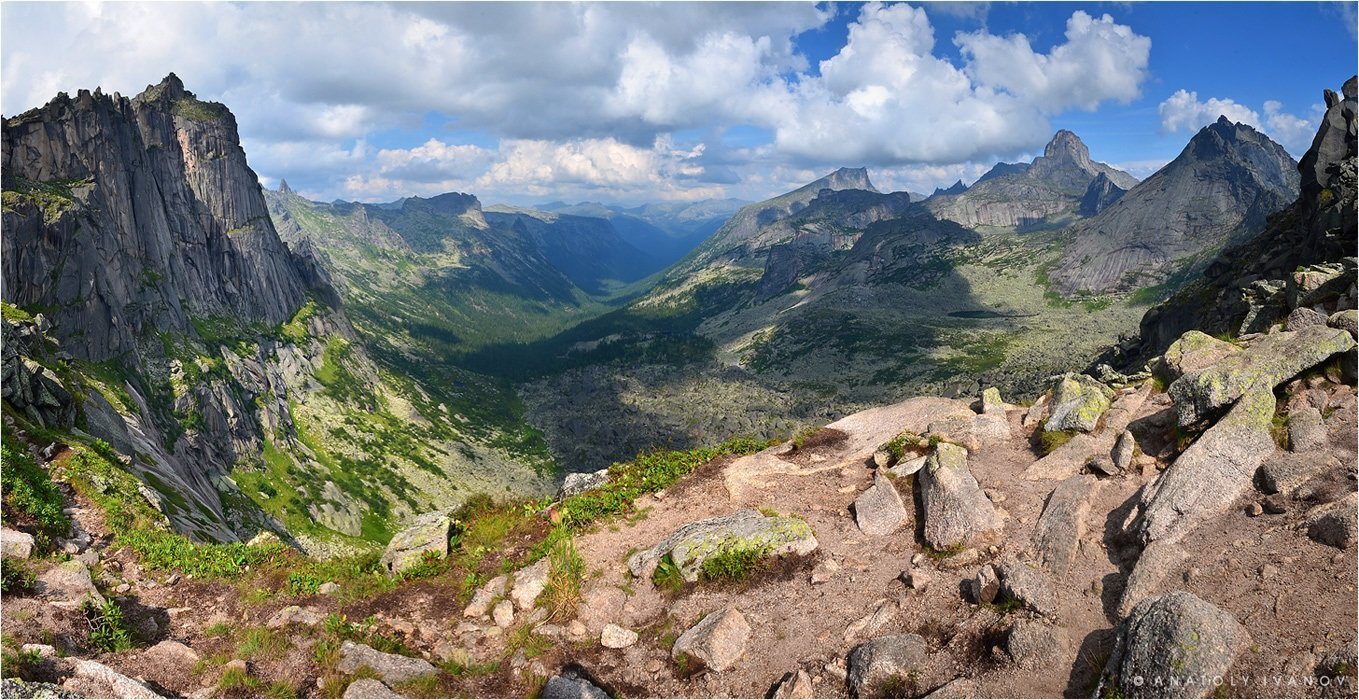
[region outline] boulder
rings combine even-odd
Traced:
[[[1110,454],[1113,465],[1120,470],[1126,470],[1131,466],[1136,449],[1136,442],[1133,434],[1126,430],[1121,433]]]
[[[777,686],[772,697],[777,700],[807,700],[817,697],[811,676],[804,670],[799,669],[794,673],[785,674]]]
[[[1249,634],[1229,613],[1184,591],[1176,591],[1163,596],[1141,601],[1118,626],[1114,646],[1096,692],[1097,697],[1147,698],[1151,697],[1184,698],[1203,697],[1216,691],[1211,679],[1226,676],[1238,652],[1250,642]]]
[[[1306,452],[1327,447],[1329,441],[1326,428],[1321,414],[1317,408],[1311,406],[1296,410],[1289,414],[1288,430],[1289,438],[1289,450],[1296,452]]]
[[[327,582],[322,584],[318,588],[318,593],[322,595],[332,595],[338,593],[341,589],[340,584],[333,582]]]
[[[1343,550],[1352,549],[1356,543],[1356,494],[1350,493],[1347,497],[1326,506],[1320,511],[1308,517],[1305,522],[1308,536],[1317,542]]]
[[[624,628],[612,623],[605,625],[601,635],[601,645],[610,649],[623,649],[631,646],[638,641],[639,635],[634,631]]]
[[[124,675],[99,662],[77,659],[72,674],[63,684],[64,689],[92,698],[103,697],[133,699],[157,699],[163,697],[141,682]]]
[[[1289,331],[1260,336],[1243,351],[1228,356],[1210,367],[1185,374],[1170,385],[1166,392],[1172,397],[1180,426],[1193,425],[1227,407],[1252,389],[1272,390],[1275,386],[1337,354],[1355,349],[1355,340],[1346,331],[1322,326],[1310,326],[1297,331]]]
[[[742,613],[734,607],[728,607],[710,614],[681,635],[672,648],[672,658],[678,661],[684,659],[699,661],[707,668],[720,672],[732,667],[744,653],[751,629]]]
[[[649,578],[660,560],[668,554],[686,581],[696,582],[704,562],[713,557],[727,552],[758,550],[768,557],[789,554],[804,555],[816,550],[818,543],[809,525],[803,519],[787,516],[766,516],[753,509],[746,509],[733,514],[692,522],[682,526],[652,548],[635,554],[627,560],[633,576]]]
[[[1054,657],[1062,655],[1067,644],[1067,637],[1063,630],[1038,621],[1021,619],[1014,624],[1007,633],[1005,641],[1005,650],[1016,664],[1022,668],[1033,669],[1040,667]]]
[[[550,561],[545,557],[534,564],[515,572],[513,579],[513,586],[509,594],[517,608],[521,611],[533,610],[538,598],[545,589],[550,571]]]
[[[1126,580],[1118,608],[1119,617],[1126,617],[1138,603],[1157,592],[1167,580],[1181,568],[1189,560],[1189,554],[1177,544],[1173,542],[1153,542],[1143,549],[1133,569]]]
[[[1288,494],[1323,472],[1339,467],[1339,463],[1322,452],[1310,452],[1304,453],[1279,451],[1271,454],[1265,458],[1257,471],[1256,480],[1263,491],[1269,494]]]
[[[1013,600],[1042,615],[1050,616],[1056,614],[1058,607],[1058,598],[1053,584],[1045,574],[1035,567],[1012,557],[1007,557],[999,562],[995,567],[1000,583],[1000,597],[1005,600]]]
[[[859,645],[850,652],[848,663],[848,681],[851,691],[858,697],[881,697],[886,695],[891,685],[903,682],[919,674],[926,661],[928,650],[924,639],[915,633],[882,637]]]
[[[294,624],[306,627],[314,627],[324,622],[325,616],[319,609],[310,606],[304,607],[294,605],[282,608],[266,621],[266,627],[273,629],[280,629]]]
[[[873,611],[862,617],[847,627],[843,635],[844,641],[849,642],[862,638],[874,636],[889,623],[895,615],[897,610],[897,604],[882,598],[875,602]]]
[[[855,500],[854,505],[856,524],[863,533],[872,536],[880,536],[887,535],[897,530],[909,518],[901,497],[891,480],[880,471],[875,474],[873,484]]]
[[[394,685],[436,672],[435,667],[425,660],[395,654],[380,652],[366,645],[346,640],[342,645],[340,651],[340,659],[336,667],[339,672],[347,674],[352,673],[365,666],[371,668],[385,684]]]
[[[1000,591],[1000,580],[993,566],[989,564],[982,567],[974,578],[964,582],[968,585],[969,593],[973,601],[979,604],[988,604],[994,602]]]
[[[1345,309],[1334,313],[1327,320],[1327,325],[1333,328],[1342,329],[1350,334],[1352,338],[1359,338],[1359,310],[1351,309]]]
[[[492,604],[498,598],[507,594],[509,583],[509,578],[503,574],[495,577],[474,592],[472,599],[463,611],[464,617],[477,618],[484,616],[488,613]]]
[[[426,552],[431,552],[441,557],[446,557],[449,552],[449,540],[451,532],[452,518],[445,512],[431,512],[420,515],[406,528],[392,538],[380,560],[381,565],[392,574],[396,574],[421,562]]]
[[[981,413],[987,415],[997,415],[1004,416],[1006,412],[1006,407],[999,390],[994,387],[989,387],[983,390],[980,401],[981,405]]]
[[[928,456],[921,456],[900,462],[891,467],[886,471],[897,477],[902,477],[914,475],[922,469],[926,464],[928,460]]]
[[[374,700],[397,699],[406,697],[392,690],[380,681],[368,677],[351,682],[344,691],[342,698],[349,699],[363,700],[370,699]]]
[[[1114,396],[1113,390],[1093,378],[1080,374],[1069,373],[1059,378],[1053,387],[1052,409],[1043,429],[1050,432],[1094,432],[1100,418],[1109,407]]]
[[[501,628],[508,628],[514,623],[514,605],[512,601],[508,600],[502,600],[496,604],[492,610],[492,618],[495,624]]]
[[[966,450],[959,446],[940,442],[919,474],[923,506],[925,541],[937,550],[951,549],[960,545],[969,546],[996,536],[1003,527],[1003,522],[968,469]]]
[[[1285,319],[1285,329],[1289,331],[1296,331],[1311,326],[1326,326],[1328,321],[1327,316],[1310,308],[1304,307],[1299,307],[1291,312]]]
[[[609,475],[609,469],[605,468],[594,472],[582,473],[575,472],[566,474],[562,485],[557,493],[557,500],[562,500],[600,487],[607,483]]]
[[[171,640],[164,640],[147,649],[142,655],[143,659],[149,659],[162,666],[169,668],[193,668],[200,660],[200,655],[190,647],[182,643]]]
[[[1265,457],[1276,449],[1269,431],[1275,409],[1275,398],[1269,385],[1261,385],[1240,399],[1225,417],[1207,431],[1178,457],[1143,493],[1135,532],[1144,544],[1161,539],[1178,539],[1204,521],[1228,509],[1237,498],[1251,488],[1253,476]]]
[[[102,606],[106,601],[96,588],[86,565],[77,560],[70,560],[55,565],[36,578],[36,592],[41,596],[51,601],[53,605],[66,608],[78,608],[86,598],[92,600]]]
[[[1297,268],[1289,277],[1286,294],[1290,308],[1308,307],[1335,299],[1345,292],[1353,283],[1353,272],[1347,274],[1344,262],[1326,262]]]
[[[0,528],[0,557],[7,558],[28,559],[32,554],[35,544],[35,539],[31,534],[6,528]]]
[[[606,692],[590,680],[568,670],[553,676],[548,680],[540,692],[538,697],[546,699],[580,699],[603,700],[610,697]]]
[[[4,678],[0,683],[0,697],[6,698],[33,699],[53,699],[82,698],[83,696],[54,684],[45,682],[29,682],[16,678]]]
[[[1208,368],[1225,358],[1238,352],[1239,348],[1231,343],[1212,337],[1197,330],[1190,330],[1170,345],[1165,352],[1157,365],[1157,374],[1170,383],[1188,373]]]

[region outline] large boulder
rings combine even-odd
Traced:
[[[85,564],[78,560],[73,559],[56,565],[39,575],[36,581],[36,592],[57,607],[77,608],[86,600],[90,600],[99,605],[103,605],[106,601],[97,589]]]
[[[733,606],[709,614],[679,637],[672,648],[672,658],[689,663],[700,661],[704,667],[720,672],[732,667],[744,653],[751,629],[742,613]]]
[[[1271,390],[1280,383],[1324,361],[1338,353],[1347,352],[1355,348],[1355,340],[1344,330],[1322,326],[1310,326],[1297,331],[1275,333],[1258,338],[1245,350],[1228,356],[1210,367],[1185,374],[1170,385],[1167,391],[1174,402],[1180,426],[1192,425],[1219,412],[1253,389]]]
[[[887,535],[897,530],[907,519],[908,515],[901,497],[891,480],[879,470],[875,475],[872,486],[856,499],[854,505],[856,524],[864,534],[875,536]]]
[[[753,509],[746,509],[733,514],[692,522],[682,526],[652,548],[635,554],[627,560],[633,576],[649,578],[662,558],[669,555],[684,579],[690,582],[696,582],[705,562],[718,555],[740,551],[759,551],[765,556],[781,556],[787,554],[806,555],[816,550],[818,543],[809,525],[803,519],[787,516],[766,516]]]
[[[35,544],[35,538],[30,534],[6,528],[0,528],[0,557],[9,558],[28,559],[32,554]]]
[[[1001,518],[968,469],[966,449],[947,443],[939,443],[919,474],[924,516],[924,538],[929,545],[939,550],[971,545],[996,536],[1004,525]]]
[[[344,691],[342,698],[358,700],[377,700],[398,699],[406,697],[395,692],[380,681],[369,678],[363,678],[351,682]]]
[[[557,493],[557,499],[562,500],[602,486],[607,483],[609,475],[609,469],[605,468],[592,472],[574,472],[566,474],[562,485]]]
[[[1152,697],[1181,698],[1203,697],[1217,690],[1211,679],[1225,677],[1238,652],[1251,641],[1248,633],[1229,613],[1183,590],[1145,600],[1137,605],[1118,627],[1114,646],[1097,690],[1096,697],[1148,698]]]
[[[91,660],[76,660],[71,677],[62,684],[64,688],[85,697],[96,698],[101,697],[149,700],[164,697],[153,691],[143,683],[120,673],[105,665]]]
[[[1308,536],[1317,542],[1343,550],[1352,550],[1356,543],[1356,527],[1357,523],[1356,506],[1356,495],[1352,493],[1346,497],[1326,506],[1321,510],[1308,517],[1305,523]]]
[[[1050,579],[1034,566],[1011,557],[1007,557],[994,566],[1000,581],[1000,599],[1015,601],[1040,614],[1050,616],[1057,612],[1058,602],[1056,591]]]
[[[1081,374],[1068,373],[1057,380],[1052,389],[1053,395],[1050,415],[1043,428],[1051,432],[1094,432],[1100,418],[1109,407],[1114,396],[1113,390],[1091,377]]]
[[[928,649],[924,638],[914,634],[904,634],[878,638],[859,645],[850,652],[848,663],[848,682],[851,690],[858,697],[879,697],[887,695],[891,685],[901,683],[919,674],[927,659]]]
[[[540,692],[538,697],[546,699],[576,699],[605,700],[610,697],[606,692],[589,679],[569,670],[557,675],[552,676],[546,683]]]
[[[1328,444],[1328,437],[1321,413],[1317,408],[1310,406],[1293,411],[1289,415],[1288,431],[1289,437],[1289,449],[1295,452],[1306,452],[1325,448]]]
[[[420,515],[405,529],[392,538],[380,560],[381,565],[392,574],[397,574],[421,562],[426,553],[432,553],[444,558],[448,555],[452,521],[450,516],[443,512],[431,512]]]
[[[1239,348],[1231,343],[1212,337],[1198,330],[1190,330],[1170,345],[1157,363],[1157,373],[1166,380],[1172,382],[1188,373],[1205,369],[1238,352]]]
[[[1338,467],[1338,463],[1322,452],[1290,452],[1278,451],[1266,457],[1257,471],[1256,480],[1263,491],[1268,494],[1289,493],[1318,475],[1330,469]]]
[[[1067,636],[1063,630],[1036,620],[1019,619],[1008,631],[1005,641],[1005,649],[1015,663],[1022,668],[1029,669],[1037,668],[1055,657],[1061,657],[1068,642]]]
[[[425,660],[395,654],[380,652],[366,645],[345,640],[340,649],[340,658],[336,668],[342,673],[350,674],[365,666],[373,670],[384,683],[394,685],[436,672],[435,667]]]
[[[1153,542],[1144,548],[1126,580],[1118,608],[1118,612],[1121,617],[1126,617],[1138,603],[1156,593],[1173,575],[1177,573],[1189,559],[1189,554],[1177,544],[1173,542]]]
[[[1040,563],[1056,576],[1064,576],[1073,565],[1081,543],[1085,537],[1092,499],[1099,486],[1098,478],[1090,475],[1079,475],[1063,480],[1050,494],[1036,525],[1034,540]]]

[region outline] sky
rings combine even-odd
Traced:
[[[474,193],[483,201],[527,205],[555,200],[620,203],[731,197],[757,201],[794,188],[839,167],[866,167],[879,190],[929,192],[960,179],[969,184],[998,161],[1032,160],[1058,128],[1071,129],[1088,144],[1092,157],[1144,178],[1175,157],[1198,129],[1223,115],[1258,127],[1299,159],[1315,134],[1326,88],[1335,90],[1356,71],[1356,2],[925,3],[268,3],[0,2],[0,111],[8,117],[43,104],[59,93],[96,88],[133,96],[173,71],[201,99],[224,102],[235,114],[248,160],[267,188],[286,178],[293,189],[314,200],[384,201],[456,191]]]

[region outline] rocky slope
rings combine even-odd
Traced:
[[[968,228],[982,226],[1031,227],[1065,215],[1090,216],[1084,203],[1091,188],[1106,189],[1105,182],[1112,188],[1126,191],[1137,184],[1137,180],[1126,173],[1090,159],[1088,148],[1074,133],[1060,129],[1045,148],[1044,153],[1029,164],[1000,163],[963,192],[940,191],[925,205],[939,218],[956,222]]]
[[[1261,232],[1269,215],[1287,206],[1299,191],[1296,164],[1283,148],[1251,127],[1221,119],[1197,133],[1178,157],[1088,220],[1077,222],[1068,231],[1073,241],[1049,274],[1062,294],[1128,291],[1166,283],[1174,279],[1186,280],[1203,268],[1207,259],[1226,246],[1241,242]]]

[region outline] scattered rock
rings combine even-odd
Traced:
[[[82,698],[83,696],[51,683],[41,682],[28,682],[15,678],[4,678],[0,683],[0,697],[30,699]]]
[[[502,600],[493,607],[492,614],[492,618],[497,626],[503,628],[508,628],[513,624],[514,618],[514,605],[512,601],[508,600]]]
[[[904,584],[910,588],[916,590],[921,590],[928,586],[931,579],[930,573],[926,570],[919,568],[915,568],[903,572],[900,577]]]
[[[322,623],[325,617],[319,609],[312,607],[302,607],[294,605],[282,608],[266,621],[266,628],[277,629],[295,624],[307,627],[314,627]]]
[[[608,467],[594,472],[584,473],[570,473],[566,474],[562,485],[557,493],[557,500],[562,500],[602,486],[608,482]]]
[[[1006,636],[1005,649],[1014,662],[1022,668],[1029,669],[1038,668],[1056,655],[1061,654],[1066,646],[1067,640],[1064,630],[1033,620],[1019,620],[1011,628]]]
[[[534,608],[537,600],[547,585],[550,563],[546,557],[533,564],[518,571],[514,575],[510,597],[520,611],[528,611]]]
[[[1338,328],[1350,333],[1351,337],[1359,338],[1359,311],[1352,309],[1345,309],[1332,314],[1327,321],[1327,325],[1333,328]]]
[[[766,516],[753,509],[746,509],[733,514],[689,523],[681,527],[652,548],[635,554],[628,559],[628,566],[633,576],[649,579],[659,561],[668,553],[686,581],[696,582],[704,561],[724,552],[756,550],[765,552],[768,557],[789,554],[806,555],[816,550],[818,543],[810,527],[803,519],[787,516]]]
[[[1120,470],[1126,470],[1132,465],[1136,447],[1136,443],[1133,434],[1129,431],[1125,430],[1119,437],[1110,455],[1113,465]]]
[[[751,630],[745,618],[740,611],[732,606],[709,614],[679,637],[672,650],[672,658],[677,660],[687,657],[702,662],[706,667],[719,672],[731,668],[744,653]]]
[[[1264,512],[1272,515],[1285,514],[1288,510],[1287,499],[1280,494],[1276,494],[1268,497],[1261,502]]]
[[[811,584],[821,584],[830,581],[841,568],[833,559],[827,557],[821,561],[814,567],[810,577]]]
[[[566,671],[549,679],[540,692],[539,697],[546,699],[606,699],[610,696],[592,681],[571,671]]]
[[[891,621],[896,611],[896,605],[884,599],[876,601],[874,610],[848,626],[843,635],[845,642],[850,642],[854,640],[875,635]]]
[[[994,602],[1000,590],[1000,581],[993,566],[989,564],[981,568],[974,578],[967,581],[969,593],[973,601],[979,604],[988,604]]]
[[[928,700],[967,699],[978,697],[979,688],[976,682],[968,678],[960,677],[946,683],[923,697]]]
[[[1075,431],[1089,433],[1096,429],[1099,419],[1109,407],[1114,396],[1113,390],[1093,378],[1080,374],[1069,373],[1059,378],[1053,387],[1052,409],[1043,429],[1051,432],[1062,432]]]
[[[1320,411],[1314,407],[1307,407],[1292,412],[1289,416],[1288,430],[1289,434],[1289,449],[1294,452],[1307,452],[1325,448],[1328,444],[1328,435]]]
[[[262,531],[245,543],[250,547],[264,547],[274,545],[281,544],[282,540],[274,533],[269,531]]]
[[[1304,453],[1278,451],[1266,457],[1257,472],[1257,479],[1264,492],[1271,494],[1286,494],[1293,491],[1324,471],[1339,466],[1324,454],[1316,452]]]
[[[508,590],[509,578],[503,574],[495,577],[476,591],[472,599],[463,612],[464,617],[478,618],[486,615],[495,599],[505,595]]]
[[[102,606],[105,600],[95,587],[87,567],[80,561],[72,560],[56,564],[38,577],[36,583],[36,592],[58,607],[69,608],[78,608],[85,599],[90,599]]]
[[[35,538],[30,534],[6,528],[0,528],[0,557],[8,558],[27,559],[31,556],[35,545]]]
[[[327,582],[322,584],[318,588],[318,593],[324,595],[332,595],[339,592],[341,588],[339,584],[334,582]]]
[[[1299,307],[1290,312],[1285,321],[1285,328],[1289,331],[1297,331],[1310,326],[1326,326],[1328,322],[1328,318],[1324,315],[1310,308],[1304,307]]]
[[[383,567],[395,574],[420,563],[427,552],[446,558],[449,551],[449,543],[452,521],[450,516],[443,512],[431,512],[420,515],[406,528],[392,538],[380,561]]]
[[[1141,601],[1118,626],[1114,647],[1095,695],[1100,698],[1115,695],[1133,698],[1158,697],[1202,697],[1214,691],[1210,679],[1226,676],[1239,650],[1249,643],[1250,637],[1242,626],[1228,613],[1183,590]]]
[[[100,663],[89,660],[75,660],[72,676],[63,683],[64,688],[84,696],[93,698],[102,697],[134,699],[154,699],[163,698],[144,684],[120,673]]]
[[[357,679],[349,684],[341,697],[348,699],[396,699],[405,697],[392,690],[380,681],[369,678]]]
[[[370,667],[384,683],[394,685],[435,672],[436,668],[428,662],[420,659],[380,652],[366,645],[345,640],[340,649],[340,659],[336,669],[343,673],[352,673],[364,666]]]
[[[1305,522],[1308,536],[1317,542],[1343,550],[1352,549],[1356,543],[1356,494],[1351,493],[1347,497],[1327,506],[1322,511],[1311,516]]]
[[[874,478],[873,484],[855,500],[854,507],[856,522],[861,532],[871,536],[880,536],[887,535],[897,530],[907,519],[908,515],[901,497],[894,484],[881,472],[877,472]]]
[[[773,697],[777,700],[804,700],[817,697],[812,679],[804,670],[799,669],[794,673],[785,674],[776,688]]]
[[[1058,608],[1058,598],[1054,587],[1048,577],[1034,566],[1011,557],[1007,557],[994,567],[1000,581],[1000,594],[1005,599],[1017,601],[1039,614],[1051,616],[1056,613]]]
[[[872,456],[872,458],[875,468],[880,469],[885,469],[891,466],[896,461],[892,453],[886,450],[876,450]]]
[[[959,446],[940,442],[929,457],[927,465],[919,474],[924,516],[924,539],[937,550],[951,549],[961,544],[968,545],[994,537],[1003,528],[1003,522],[967,467],[967,451]]]
[[[1063,480],[1050,494],[1036,525],[1034,540],[1040,563],[1056,576],[1062,577],[1071,569],[1081,543],[1084,539],[1093,496],[1099,487],[1098,479],[1089,475],[1079,475]]]
[[[896,464],[888,469],[888,472],[897,477],[906,477],[917,473],[925,466],[928,460],[928,456],[919,456]]]
[[[615,624],[611,623],[604,627],[601,636],[601,645],[610,649],[621,649],[629,647],[636,643],[639,637],[636,632],[619,626]]]
[[[1257,502],[1252,502],[1247,507],[1245,513],[1250,517],[1256,517],[1263,514],[1264,510],[1263,506]]]
[[[184,644],[173,640],[164,640],[147,649],[143,654],[143,658],[153,659],[159,664],[172,668],[182,668],[191,669],[200,661],[200,655],[191,648]]]
[[[1095,456],[1088,464],[1089,469],[1092,474],[1100,475],[1110,477],[1122,475],[1122,471],[1109,456]]]
[[[886,686],[918,674],[927,660],[927,644],[923,638],[914,634],[903,634],[878,638],[855,647],[849,655],[847,680],[853,693],[859,697],[880,697],[885,695]]]

